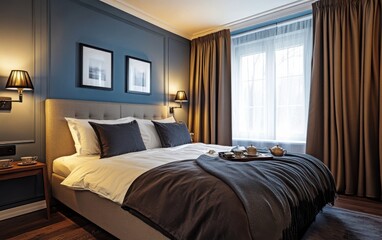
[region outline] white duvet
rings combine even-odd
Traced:
[[[125,195],[129,187],[136,178],[143,173],[153,168],[170,162],[188,159],[195,159],[201,155],[206,154],[211,150],[216,153],[230,150],[232,147],[216,145],[210,145],[199,143],[192,143],[170,148],[161,148],[151,149],[139,152],[130,153],[103,159],[96,159],[78,164],[61,184],[76,190],[88,190],[117,203],[122,204]]]

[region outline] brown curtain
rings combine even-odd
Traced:
[[[382,75],[381,0],[322,0],[313,4],[313,17],[314,27],[311,94],[308,126],[307,147],[307,152],[323,160],[332,172],[335,178],[338,192],[343,193],[382,199],[382,87],[381,83]]]
[[[190,87],[189,116],[188,120],[190,131],[194,133],[194,141],[208,143],[226,145],[232,145],[231,120],[231,55],[230,30],[222,30],[222,31],[192,40],[191,45],[190,70]]]

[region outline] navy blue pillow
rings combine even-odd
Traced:
[[[100,147],[101,154],[100,157],[103,158],[110,157],[126,153],[139,151],[146,150],[145,146],[142,139],[138,124],[136,120],[128,123],[110,125],[108,124],[101,124],[90,122],[89,123],[93,128],[97,136]]]
[[[162,123],[154,121],[152,121],[155,127],[160,139],[163,148],[164,147],[172,147],[184,144],[191,143],[191,137],[186,125],[183,123]]]

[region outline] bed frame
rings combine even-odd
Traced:
[[[119,103],[88,101],[77,100],[47,99],[45,103],[46,133],[46,160],[53,197],[110,233],[120,239],[167,239],[165,236],[142,221],[121,208],[119,204],[113,202],[88,191],[74,191],[64,186],[60,185],[64,178],[52,172],[53,160],[61,156],[71,155],[75,153],[74,143],[71,136],[67,123],[64,117],[68,117],[86,119],[116,119],[129,116],[148,119],[159,119],[168,117],[168,107],[163,105],[150,105]]]

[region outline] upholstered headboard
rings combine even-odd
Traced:
[[[71,155],[75,153],[74,143],[67,124],[65,117],[68,117],[84,119],[116,119],[129,116],[147,119],[160,119],[168,117],[168,107],[164,105],[154,105],[136,104],[90,101],[55,99],[46,99],[45,104],[46,134],[46,161],[48,168],[49,177],[52,172],[52,164],[53,160],[61,156]]]

